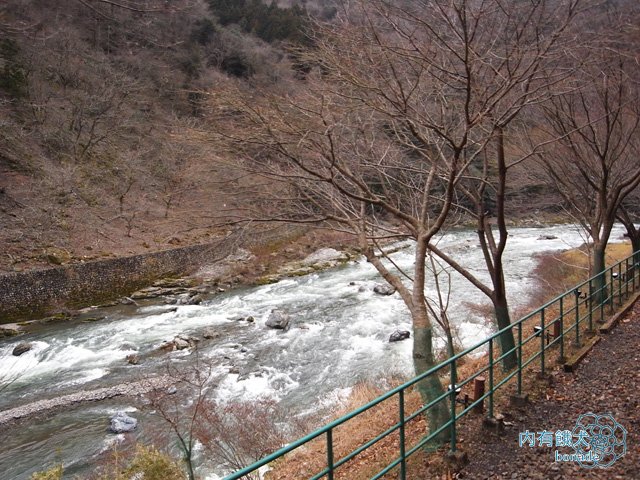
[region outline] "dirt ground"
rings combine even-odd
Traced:
[[[551,384],[539,400],[533,401],[523,408],[513,408],[505,413],[505,430],[499,433],[480,428],[475,434],[469,431],[463,447],[469,458],[469,463],[453,477],[462,479],[640,479],[640,418],[639,409],[640,373],[637,367],[640,360],[640,302],[638,302],[617,327],[596,345],[574,373],[565,373],[560,370],[554,371]],[[627,453],[608,468],[587,469],[574,462],[556,462],[554,458],[556,447],[524,446],[519,446],[519,433],[527,430],[531,432],[573,430],[580,415],[588,413],[611,414],[628,432],[626,437]],[[572,448],[560,447],[560,453],[572,453]]]

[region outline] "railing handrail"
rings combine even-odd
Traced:
[[[460,359],[496,340],[500,335],[521,325],[528,320],[557,303],[562,301],[566,296],[576,292],[598,278],[603,277],[609,272],[639,255],[640,250],[608,267],[600,273],[595,275],[567,290],[506,327],[497,331],[491,335],[443,361],[426,371],[381,395],[362,406],[334,420],[252,464],[224,478],[224,480],[235,480],[258,469],[313,440],[332,431],[344,423],[409,388],[441,370],[455,364]],[[511,351],[502,353],[495,361],[499,360],[515,352],[517,348],[522,346],[532,339],[534,335],[514,347]],[[447,393],[442,395],[438,402],[451,395]],[[514,376],[518,369],[514,368],[509,380]],[[631,268],[639,268],[640,264],[634,264]],[[487,392],[483,397],[484,399],[493,392]],[[462,414],[453,420],[456,421],[463,416]],[[529,363],[536,358],[534,356]]]

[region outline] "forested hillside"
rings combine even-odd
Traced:
[[[0,242],[3,246],[0,271],[20,270],[28,266],[82,260],[204,241],[217,233],[209,227],[217,214],[233,202],[217,193],[226,173],[216,167],[217,150],[197,133],[205,130],[207,94],[222,89],[228,82],[241,81],[254,87],[269,88],[280,78],[294,74],[282,45],[305,41],[306,10],[295,4],[267,5],[257,1],[234,2],[195,0],[129,2],[32,0],[26,1],[9,0],[0,6]],[[336,12],[329,5],[308,2],[309,11],[328,19]]]
[[[257,0],[154,0],[113,2],[109,0],[74,0],[66,2],[51,0],[7,0],[0,5],[0,240],[0,272],[132,253],[206,241],[220,233],[219,220],[224,211],[244,204],[249,198],[222,193],[226,181],[234,177],[232,153],[210,138],[218,129],[220,98],[233,89],[261,97],[278,89],[304,93],[313,63],[301,58],[296,47],[315,48],[309,28],[315,22],[339,22],[347,4],[333,0],[282,0],[276,3]],[[561,218],[566,212],[553,188],[541,181],[534,164],[512,167],[506,193],[511,219]],[[462,211],[474,206],[461,196]],[[489,212],[494,206],[489,195],[486,201]],[[507,140],[507,153],[517,148]],[[618,16],[628,8],[618,5]],[[582,25],[585,32],[598,26]]]

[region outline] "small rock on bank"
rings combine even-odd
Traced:
[[[124,412],[118,412],[111,417],[109,430],[113,433],[117,434],[130,432],[134,430],[137,426],[138,420],[132,417],[131,417]]]

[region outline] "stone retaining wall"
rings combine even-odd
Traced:
[[[258,235],[252,234],[249,242],[243,241],[248,235],[232,235],[215,244],[198,245],[120,258],[73,264],[52,268],[0,275],[0,324],[22,319],[36,318],[67,307],[83,307],[117,298],[149,285],[154,281],[164,277],[185,275],[203,265],[213,263],[223,258],[242,244],[247,245],[265,244],[291,234],[290,229],[276,229]]]

